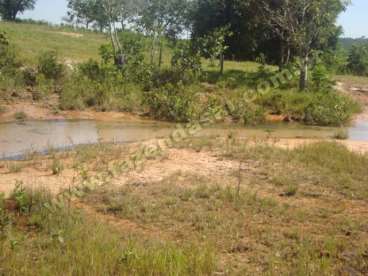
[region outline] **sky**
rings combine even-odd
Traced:
[[[363,36],[368,37],[368,0],[352,0],[353,4],[349,7],[347,11],[339,17],[338,23],[343,26],[344,30],[344,36],[357,38]],[[32,11],[26,11],[20,18],[30,18],[38,20],[45,20],[54,23],[60,23],[63,16],[65,16],[67,11],[67,7],[66,0],[37,0],[36,8]]]

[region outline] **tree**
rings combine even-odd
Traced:
[[[151,50],[151,63],[154,64],[155,55],[158,48],[158,67],[160,67],[162,63],[164,37],[175,40],[179,34],[181,34],[185,28],[185,25],[187,17],[186,15],[188,10],[188,0],[143,0],[142,8],[139,13],[137,23],[141,30],[152,39]]]
[[[103,1],[99,0],[68,0],[68,22],[75,22],[77,25],[82,24],[88,29],[92,23],[98,30],[103,31],[107,27],[108,23],[108,19],[103,5]]]
[[[35,4],[37,0],[0,0],[0,13],[1,17],[5,20],[14,21],[19,13],[22,13],[27,10],[34,9]]]
[[[209,57],[211,61],[212,64],[214,60],[215,59],[219,58],[220,60],[220,73],[223,74],[224,68],[224,56],[225,52],[228,48],[228,45],[226,45],[226,40],[227,38],[232,36],[232,34],[229,30],[229,26],[225,26],[214,30],[213,32],[203,38],[202,39],[201,47],[203,52],[205,56]]]
[[[336,21],[338,16],[347,6],[350,2],[343,0],[280,0],[278,1],[262,0],[262,9],[264,13],[267,24],[272,28],[279,37],[287,43],[289,47],[294,47],[300,60],[300,82],[299,86],[301,90],[305,90],[308,83],[308,68],[311,56],[314,51],[328,44],[332,35],[336,34]],[[275,8],[275,2],[280,6]]]
[[[349,53],[348,62],[347,67],[349,71],[357,75],[368,75],[368,45],[353,45]]]

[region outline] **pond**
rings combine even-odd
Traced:
[[[168,137],[175,127],[174,124],[164,123],[108,122],[104,122],[85,120],[74,120],[72,121],[62,120],[60,121],[29,121],[22,123],[13,122],[0,124],[0,158],[5,159],[16,158],[30,152],[46,152],[50,149],[66,149],[77,145],[115,142],[118,143],[126,143],[137,142],[150,139]],[[271,136],[277,138],[331,138],[337,130],[336,128],[303,126],[296,124],[290,124],[280,123],[276,124],[265,125],[258,127],[247,127],[218,125],[204,129],[197,135],[201,136],[222,135],[232,132],[239,137],[259,138],[263,138]],[[348,129],[349,139],[357,141],[368,141],[368,122],[364,121],[358,121],[354,126]]]

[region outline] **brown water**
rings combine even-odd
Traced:
[[[175,128],[174,124],[160,123],[102,122],[81,120],[79,121],[30,121],[22,123],[8,123],[0,124],[0,158],[12,158],[23,155],[29,152],[45,152],[50,149],[63,149],[72,147],[76,145],[87,144],[105,143],[109,142],[124,143],[136,142],[149,139],[167,137]],[[240,127],[218,126],[207,128],[198,133],[199,136],[224,135],[230,132],[235,133],[238,137],[259,138],[263,138],[271,136],[277,138],[330,138],[338,130],[334,128],[310,127],[293,124],[273,124],[259,127],[249,128]],[[368,141],[368,122],[360,121],[354,126],[349,129],[349,139],[359,141]]]

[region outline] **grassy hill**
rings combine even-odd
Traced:
[[[74,31],[70,28],[54,27],[46,25],[37,24],[17,23],[0,22],[0,30],[5,31],[19,54],[20,59],[26,63],[33,63],[39,55],[48,50],[56,50],[61,58],[65,60],[82,61],[92,58],[97,58],[100,45],[108,42],[108,38],[104,34],[90,32]]]

